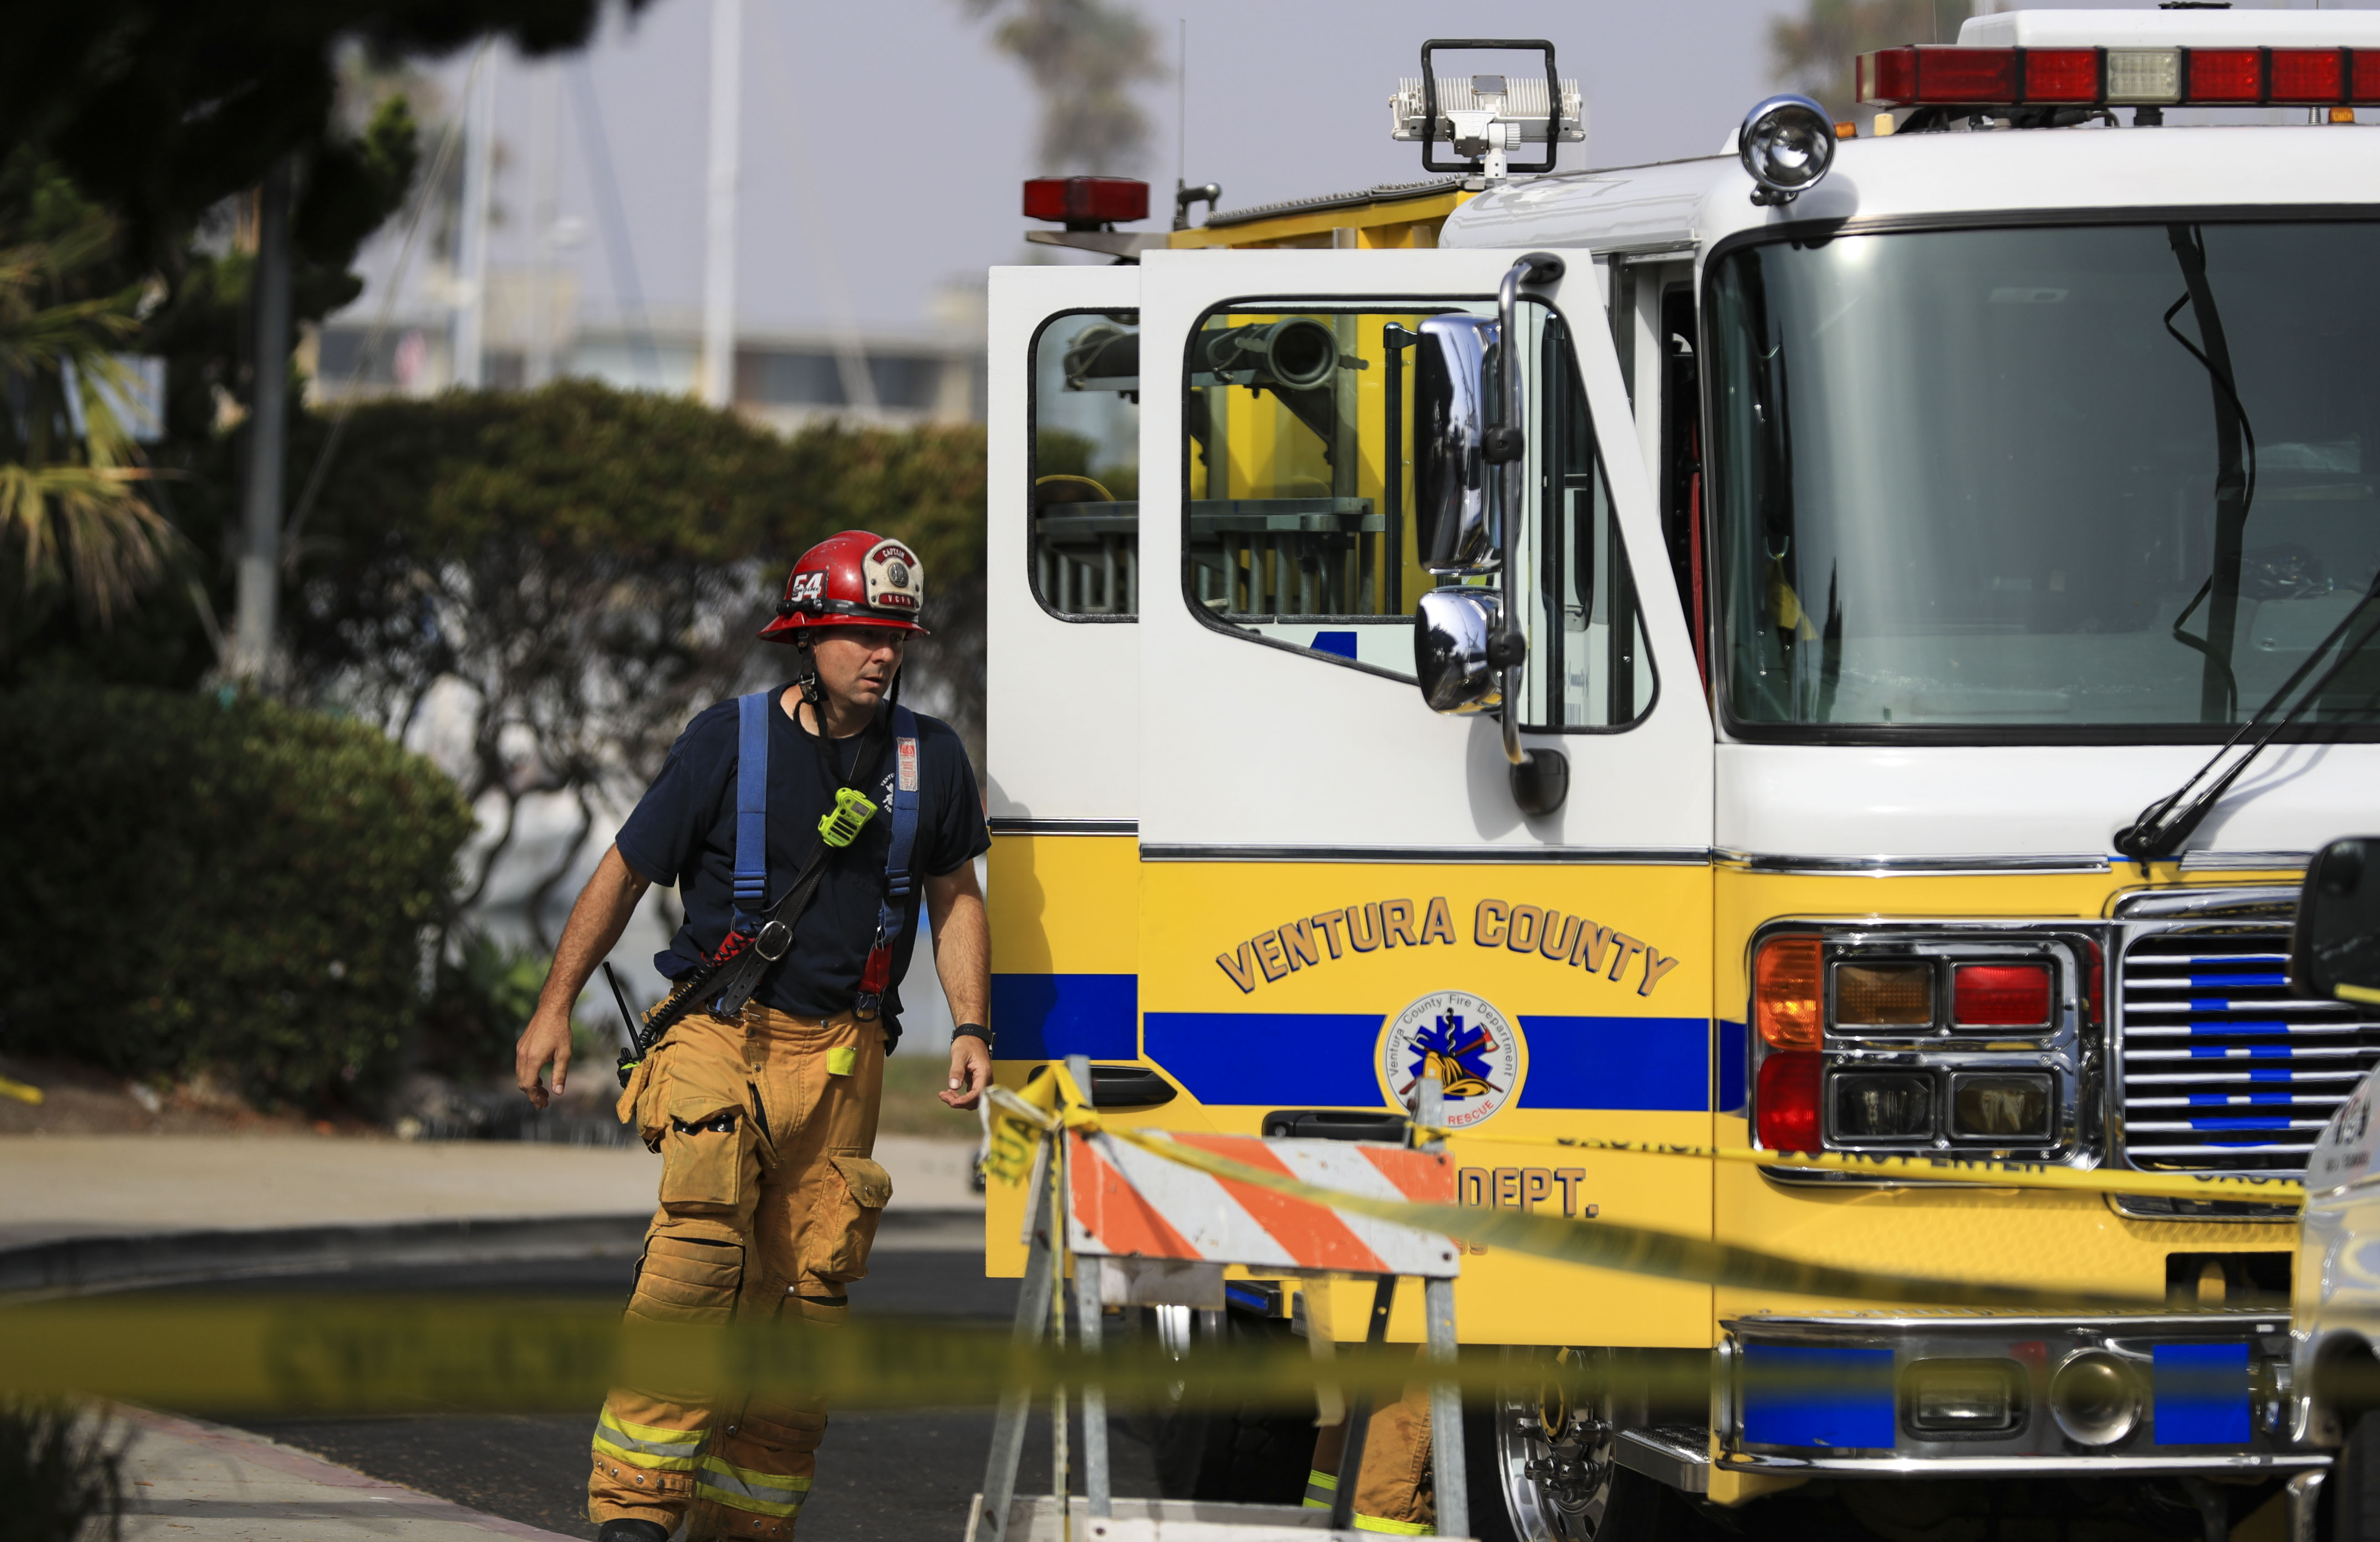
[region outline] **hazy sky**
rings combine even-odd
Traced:
[[[1018,66],[990,47],[988,24],[968,19],[960,0],[747,0],[737,312],[747,328],[826,325],[843,304],[871,327],[924,325],[937,285],[1024,259],[1019,183],[1036,173],[1037,104]],[[1560,5],[1475,0],[1460,7],[1394,0],[1140,0],[1172,66],[1178,18],[1188,17],[1187,178],[1221,183],[1227,208],[1422,176],[1418,147],[1388,140],[1386,99],[1399,75],[1417,73],[1418,43],[1435,34],[1545,36],[1557,43],[1563,74],[1580,79],[1590,115],[1588,145],[1565,148],[1561,164],[1607,166],[1711,152],[1771,81],[1767,69],[1768,20],[1801,0],[1572,0]],[[686,314],[700,302],[710,0],[656,0],[634,23],[610,22],[588,57],[648,304]],[[561,213],[583,222],[584,237],[562,257],[579,271],[584,315],[609,314],[616,287],[571,89],[560,90]],[[499,78],[500,138],[508,159],[497,186],[508,219],[491,249],[496,264],[524,261],[532,92],[528,67],[505,58]],[[1154,129],[1145,175],[1164,211],[1177,166],[1176,93],[1171,80],[1142,92]],[[466,57],[437,65],[440,79],[459,86]]]
[[[748,327],[821,324],[832,319],[837,281],[858,317],[874,325],[922,324],[938,284],[1023,258],[1020,182],[1036,174],[1037,103],[1023,74],[954,0],[875,0],[864,5],[747,0],[737,310]],[[1766,28],[1776,0],[1574,0],[1568,5],[1473,3],[1455,23],[1446,6],[1410,0],[1144,0],[1170,69],[1176,58],[1177,18],[1188,17],[1187,177],[1221,183],[1227,208],[1422,176],[1418,148],[1388,140],[1386,100],[1399,76],[1417,73],[1418,43],[1437,34],[1548,36],[1587,97],[1593,164],[1612,164],[1710,152],[1766,86]],[[588,56],[648,303],[682,310],[699,304],[710,0],[656,0],[634,23],[610,23]],[[572,91],[563,83],[561,212],[584,222],[585,237],[563,258],[578,269],[588,313],[607,313],[615,290]],[[507,162],[497,183],[507,223],[491,248],[497,264],[526,261],[527,163],[532,123],[530,67],[504,57],[499,72],[499,132]],[[1154,131],[1146,166],[1154,205],[1168,206],[1177,162],[1176,91],[1171,80],[1143,91]],[[457,104],[465,56],[434,67]],[[1563,166],[1585,164],[1579,147],[1564,147]]]

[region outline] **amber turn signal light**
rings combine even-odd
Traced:
[[[1809,1050],[1820,1047],[1824,1029],[1821,946],[1816,937],[1792,936],[1771,939],[1761,946],[1755,960],[1755,1011],[1757,1032],[1765,1042],[1775,1048]]]
[[[1841,963],[1838,967],[1835,980],[1838,1026],[1845,1027],[1930,1027],[1935,1018],[1935,973],[1929,962]]]

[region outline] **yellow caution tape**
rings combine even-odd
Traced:
[[[844,1408],[987,1406],[1015,1390],[1043,1392],[1096,1379],[1109,1390],[1111,1404],[1309,1404],[1318,1370],[1303,1345],[1241,1340],[1201,1345],[1194,1376],[1153,1335],[1114,1334],[1099,1353],[1014,1340],[1008,1329],[879,1317],[825,1329],[787,1320],[735,1329],[624,1319],[613,1302],[407,1297],[309,1299],[262,1294],[165,1302],[121,1296],[0,1308],[0,1397],[87,1396],[212,1412],[381,1413],[484,1409],[580,1412],[589,1415],[612,1386],[654,1387],[708,1399],[821,1397]],[[1367,1354],[1359,1345],[1327,1368],[1334,1381],[1392,1402],[1414,1373],[1413,1346],[1382,1345]],[[1469,1378],[1481,1391],[1492,1382],[1492,1364]]]
[[[1420,1375],[1413,1344],[1340,1344],[1328,1361],[1291,1340],[1257,1334],[1201,1341],[1191,1361],[1178,1360],[1155,1333],[1110,1330],[1100,1351],[1015,1340],[1007,1330],[887,1317],[827,1328],[785,1321],[734,1329],[623,1319],[614,1305],[581,1299],[342,1297],[315,1300],[261,1293],[162,1301],[118,1296],[0,1309],[0,1397],[90,1397],[219,1414],[565,1412],[589,1417],[613,1386],[666,1387],[671,1395],[725,1402],[756,1395],[821,1400],[841,1410],[990,1406],[1005,1395],[1101,1384],[1112,1407],[1264,1407],[1312,1410],[1318,1385],[1390,1402]],[[1577,1404],[1605,1390],[1596,1357],[1513,1359],[1488,1353],[1430,1365],[1426,1376],[1482,1398],[1523,1382],[1560,1388]],[[1686,1358],[1620,1368],[1633,1391],[1665,1390],[1687,1398],[1706,1388],[1706,1365]],[[2219,1336],[2278,1319],[2233,1310],[2192,1314],[2162,1307],[2143,1314],[2163,1322],[2195,1315]],[[2380,1366],[2325,1367],[2325,1391],[2358,1389],[2380,1405]]]
[[[2277,1177],[2077,1170],[2057,1165],[1936,1155],[1899,1155],[1844,1153],[1791,1153],[1747,1147],[1713,1147],[1667,1143],[1641,1143],[1573,1136],[1504,1136],[1425,1128],[1424,1136],[1499,1145],[1547,1146],[1628,1154],[1693,1158],[1740,1162],[1773,1168],[1844,1172],[1870,1178],[1904,1178],[1918,1181],[2217,1200],[2240,1200],[2275,1205],[2302,1206],[2305,1192],[2301,1182]]]

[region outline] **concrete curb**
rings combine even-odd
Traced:
[[[113,1411],[137,1429],[218,1451],[235,1463],[264,1467],[289,1478],[389,1504],[407,1520],[449,1523],[523,1542],[583,1542],[582,1538],[546,1530],[478,1511],[334,1463],[312,1454],[246,1431],[120,1403]],[[309,1516],[305,1533],[322,1531],[320,1517]],[[137,1500],[126,1519],[136,1520],[143,1513]],[[382,1521],[368,1529],[385,1535],[390,1528]],[[131,1457],[136,1467],[140,1455],[137,1444]]]
[[[180,1232],[66,1238],[0,1249],[0,1296],[19,1298],[84,1294],[169,1284],[345,1271],[373,1267],[515,1262],[581,1257],[635,1257],[650,1217],[639,1214],[442,1220],[409,1222]],[[878,1247],[908,1251],[980,1246],[982,1221],[979,1210],[888,1209],[879,1232]]]

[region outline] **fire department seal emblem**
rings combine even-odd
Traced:
[[[1378,1043],[1377,1067],[1382,1087],[1395,1104],[1408,1105],[1417,1084],[1427,1075],[1437,1074],[1444,1088],[1446,1127],[1461,1130],[1480,1124],[1507,1104],[1517,1090],[1523,1073],[1521,1042],[1517,1028],[1486,1000],[1466,992],[1449,990],[1426,995],[1387,1019]]]

